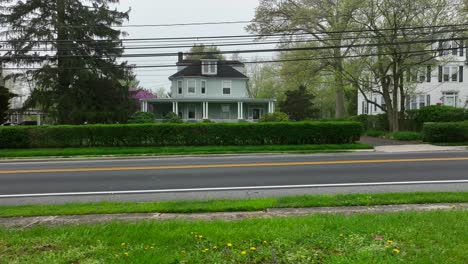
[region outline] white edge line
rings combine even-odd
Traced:
[[[204,188],[178,189],[147,190],[123,191],[111,191],[89,192],[52,193],[24,194],[0,195],[0,199],[11,198],[21,198],[44,197],[71,196],[109,195],[117,195],[140,194],[174,193],[193,192],[231,191],[254,190],[292,189],[307,188],[319,188],[342,187],[352,187],[375,186],[405,185],[430,184],[445,184],[468,183],[468,180],[447,180],[443,181],[417,181],[395,182],[385,182],[363,183],[353,183],[331,184],[320,184],[298,185],[261,186],[239,187],[226,187]]]

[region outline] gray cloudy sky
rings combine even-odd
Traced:
[[[129,25],[144,24],[166,24],[200,22],[237,21],[247,21],[253,19],[256,7],[258,6],[259,0],[144,0],[122,0],[119,9],[126,9],[131,8]],[[230,25],[214,25],[192,26],[162,27],[135,28],[131,27],[125,29],[129,34],[128,38],[153,38],[170,37],[203,36],[230,35],[242,35],[247,33],[244,29],[245,24],[232,24]],[[170,84],[167,78],[175,72],[174,68],[153,69],[140,69],[136,70],[139,79],[144,88],[155,90],[162,87],[168,89]],[[130,58],[128,63],[140,65],[175,64],[177,59],[174,57],[154,57],[152,58]],[[177,49],[166,49],[162,50],[136,50],[130,51],[127,53],[149,53],[172,52],[185,51]],[[236,47],[227,47],[226,50],[239,49]],[[241,55],[246,59],[248,56]]]

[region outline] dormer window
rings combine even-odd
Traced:
[[[217,61],[213,60],[202,60],[202,74],[205,75],[217,75]]]

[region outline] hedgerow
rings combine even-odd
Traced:
[[[226,124],[228,123],[208,124],[201,123],[197,124],[148,124],[61,126],[37,127],[16,127],[0,128],[0,148],[54,148],[77,147],[103,147],[126,146],[198,146],[221,145],[271,145],[324,144],[340,144],[353,143],[359,139],[362,129],[361,124],[354,122],[291,122],[289,123],[259,123],[255,124],[247,123]]]
[[[458,122],[436,123],[426,123],[423,128],[423,140],[428,142],[437,143],[453,143],[468,142],[468,121],[463,122]]]

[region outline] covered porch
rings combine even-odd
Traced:
[[[176,113],[186,122],[201,122],[204,120],[209,120],[215,122],[234,122],[245,121],[256,122],[267,113],[273,113],[275,110],[275,101],[270,99],[240,99],[236,100],[228,99],[173,99],[146,99],[142,100],[142,112],[148,112],[150,104],[151,105],[157,121],[163,121],[165,116],[171,112]]]

